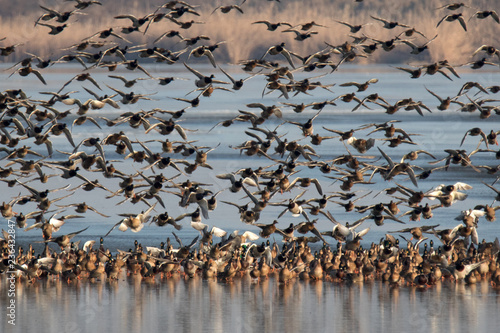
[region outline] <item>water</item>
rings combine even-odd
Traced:
[[[274,277],[257,285],[244,278],[229,284],[200,280],[167,279],[150,283],[123,276],[118,283],[103,282],[67,284],[59,281],[41,281],[32,286],[17,285],[18,329],[33,331],[43,327],[43,331],[85,332],[99,328],[111,332],[136,330],[199,331],[286,331],[290,332],[317,331],[332,327],[340,331],[422,331],[426,332],[488,330],[498,326],[499,298],[496,290],[484,283],[472,286],[444,283],[424,292],[414,288],[394,288],[375,282],[345,286],[327,282],[296,282],[286,286],[279,285]],[[340,83],[351,81],[363,82],[373,77],[380,79],[364,93],[356,93],[361,98],[375,91],[391,103],[408,96],[431,107],[432,113],[424,112],[424,116],[402,110],[389,117],[379,109],[350,111],[356,104],[337,101],[337,106],[327,106],[314,122],[315,132],[330,136],[322,127],[346,131],[366,124],[400,120],[396,125],[411,134],[418,146],[402,145],[391,149],[380,140],[375,144],[397,162],[408,150],[425,149],[440,159],[446,157],[445,149],[464,149],[470,152],[478,146],[479,138],[467,136],[461,148],[460,143],[467,130],[478,126],[486,133],[499,130],[497,115],[481,121],[477,113],[459,113],[456,106],[445,112],[436,111],[437,100],[425,90],[424,86],[444,97],[456,94],[466,81],[476,81],[487,87],[500,81],[499,71],[463,71],[460,78],[451,82],[440,76],[409,80],[407,75],[384,66],[346,66],[334,74],[316,79],[325,84],[334,84],[333,93],[320,89],[291,98],[288,102],[299,103],[327,100],[352,91],[352,87],[339,87]],[[202,98],[200,107],[187,109],[179,125],[196,131],[187,133],[189,140],[196,140],[195,145],[220,146],[209,154],[208,162],[213,169],[198,169],[188,179],[205,183],[214,192],[229,187],[229,181],[218,179],[215,175],[249,167],[267,166],[276,163],[262,157],[248,157],[229,147],[240,144],[249,138],[244,133],[250,124],[238,122],[228,128],[218,127],[208,134],[209,129],[218,122],[238,115],[238,109],[259,112],[244,105],[254,102],[281,106],[285,120],[304,122],[317,112],[309,108],[300,115],[278,103],[286,101],[276,92],[261,97],[265,80],[258,76],[246,82],[243,90],[236,93],[217,91],[209,98]],[[386,232],[417,224],[439,224],[440,228],[451,228],[460,223],[454,219],[462,210],[492,203],[495,193],[480,182],[493,183],[497,175],[452,165],[448,171],[436,171],[427,180],[418,180],[418,190],[426,191],[440,184],[453,184],[458,181],[472,185],[468,198],[449,207],[436,209],[430,221],[408,222],[408,217],[402,217],[406,226],[390,220],[378,228],[369,220],[362,225],[371,229],[362,242],[365,247],[380,240]],[[76,236],[74,241],[98,240],[123,217],[116,215],[124,212],[137,213],[148,208],[144,203],[116,205],[123,197],[105,199],[105,191],[86,192],[78,189],[72,196],[56,203],[62,205],[85,201],[110,219],[88,211],[83,219],[69,219],[58,234],[70,233],[88,227],[86,231]],[[185,77],[190,81],[177,80],[165,88],[145,80],[132,90],[137,93],[155,93],[150,100],[116,109],[90,110],[88,115],[114,118],[123,112],[158,109],[179,110],[187,105],[171,97],[182,97],[194,87],[193,76],[181,66],[147,68],[154,75]],[[12,76],[0,83],[0,90],[21,87],[32,99],[45,98],[39,91],[57,91],[78,69],[71,66],[59,66],[57,70],[43,74],[49,86],[41,88],[36,78]],[[145,246],[157,246],[168,237],[172,238],[172,226],[147,225],[138,233],[114,231],[105,239],[105,246],[113,251],[131,248],[135,239]],[[236,230],[260,231],[257,227],[240,223],[235,207],[223,204],[221,199],[245,205],[248,200],[243,193],[224,191],[218,197],[218,207],[204,223],[217,226],[229,232]],[[102,130],[88,122],[72,130],[75,144],[88,137],[101,137],[123,130],[131,140],[166,139],[153,132],[145,136],[144,130],[133,130],[125,124],[108,129],[100,119]],[[394,181],[385,181],[377,174],[372,185],[357,184],[351,189],[359,195],[374,191],[357,204],[365,205],[394,199],[383,194],[373,197],[379,190],[396,185]],[[346,148],[337,138],[313,147],[323,161],[346,153]],[[179,198],[173,194],[161,193],[167,208],[156,207],[156,214],[166,211],[173,217],[195,210],[194,204],[186,209],[178,206]],[[106,158],[114,163],[117,168],[129,174],[148,165],[130,162],[112,151],[114,147],[105,147]],[[300,172],[293,176],[320,178],[324,193],[339,191],[339,183],[327,178],[316,169],[298,168]],[[31,243],[38,252],[42,249],[40,230],[23,231],[16,228],[16,245],[26,247]],[[342,207],[330,202],[327,208],[338,221],[351,223],[365,215],[354,212],[346,213]],[[478,231],[480,239],[492,241],[499,236],[497,222],[491,223],[480,219]],[[81,184],[80,180],[54,177],[47,184],[29,183],[38,190]],[[299,139],[301,144],[309,143],[296,126],[285,124],[277,131],[290,140]],[[111,92],[105,84],[124,90],[117,81],[106,77],[109,72],[91,72],[103,89],[102,94]],[[0,201],[7,202],[19,194],[28,195],[28,190],[17,186],[12,190],[1,184]],[[98,173],[81,170],[81,174],[92,180],[97,179],[110,189],[118,190],[118,179],[105,179]],[[473,165],[497,165],[494,154],[482,152],[471,157]],[[73,95],[85,101],[88,97],[82,86],[98,91],[92,84],[73,81],[66,89],[79,91]],[[198,234],[185,218],[181,223],[184,228],[177,233],[186,244]],[[259,223],[271,223],[285,207],[268,207],[261,215]],[[52,137],[55,151],[69,152],[73,150],[64,136]],[[26,214],[37,209],[34,203],[14,206],[14,211]],[[303,221],[286,214],[279,221],[279,228]],[[276,201],[291,199],[303,190],[298,188],[275,197]],[[317,227],[321,231],[331,230],[333,224],[320,215]],[[375,146],[364,155],[377,156],[365,162],[383,165]],[[422,155],[413,165],[427,169],[432,158]],[[283,121],[272,116],[262,127],[273,129]],[[7,303],[7,282],[1,281],[1,304]],[[37,146],[29,139],[24,142],[42,155],[46,154],[45,146]],[[395,182],[416,189],[405,176],[396,176]],[[196,68],[203,73],[213,72],[211,67],[196,63]],[[367,138],[371,128],[354,133],[357,138]],[[113,74],[142,77],[142,73],[122,71]],[[153,151],[159,151],[161,144],[152,142],[146,145]],[[172,178],[178,171],[167,169],[160,172]],[[67,159],[62,152],[55,152],[54,161]],[[247,76],[236,69],[229,72],[236,78]],[[311,188],[302,198],[318,197]],[[10,327],[2,316],[0,321],[3,331]],[[56,198],[70,193],[64,190],[50,196]],[[169,140],[182,140],[175,132],[169,136]],[[67,208],[58,215],[73,214],[73,209]],[[70,108],[59,103],[55,106],[62,111]],[[380,139],[384,138],[381,132],[368,136]],[[307,76],[303,73],[296,72],[297,80]],[[188,177],[181,175],[176,181],[185,181]],[[336,240],[328,239],[332,247],[336,247]],[[70,115],[66,120],[71,124],[75,115]],[[46,173],[59,173],[46,167]],[[411,209],[401,204],[402,212]],[[277,235],[270,238],[281,244]],[[2,160],[0,165],[4,168],[8,160]],[[82,147],[88,154],[94,149]]]
[[[109,332],[136,331],[199,332],[260,332],[264,331],[287,332],[322,331],[326,326],[329,330],[351,332],[395,331],[402,332],[437,332],[490,331],[500,323],[498,316],[500,295],[485,282],[475,285],[468,285],[446,282],[425,290],[414,287],[394,287],[378,282],[368,282],[350,285],[319,281],[315,282],[297,281],[287,285],[278,285],[274,278],[264,280],[257,284],[244,277],[228,284],[199,278],[184,280],[178,276],[153,283],[143,282],[139,277],[125,277],[114,283],[83,283],[69,284],[59,281],[44,281],[31,286],[23,284],[17,287],[18,312],[17,329],[24,332],[37,330],[67,332],[86,332],[98,329]]]

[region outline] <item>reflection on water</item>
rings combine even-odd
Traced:
[[[214,280],[204,280],[198,277],[186,280],[179,275],[169,278],[147,281],[138,276],[128,276],[124,273],[118,282],[99,282],[95,283],[79,282],[70,283],[49,279],[30,285],[23,283],[17,285],[17,330],[25,332],[88,332],[96,330],[112,333],[125,331],[140,332],[170,331],[174,332],[280,332],[319,332],[323,330],[344,332],[460,332],[491,331],[500,324],[500,294],[485,282],[474,285],[456,284],[452,282],[440,283],[428,290],[411,287],[395,287],[376,281],[371,281],[359,284],[339,284],[323,281],[294,281],[286,285],[278,284],[274,277],[256,283],[248,277],[239,278],[230,283],[221,283]],[[1,304],[7,304],[6,284],[2,282]],[[13,329],[2,315],[2,332]]]

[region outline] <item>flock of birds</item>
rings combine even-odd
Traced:
[[[406,132],[395,120],[365,125],[346,131],[323,127],[325,135],[321,136],[312,125],[338,103],[352,103],[354,112],[361,108],[383,110],[390,116],[399,110],[416,111],[422,116],[434,108],[408,97],[392,103],[376,93],[358,97],[379,81],[375,78],[362,83],[348,81],[338,86],[355,91],[327,100],[307,104],[290,102],[299,94],[311,95],[316,87],[331,92],[332,85],[314,81],[328,76],[349,61],[401,45],[409,46],[413,55],[424,52],[433,40],[409,25],[372,16],[373,22],[357,25],[337,20],[355,35],[367,25],[382,24],[385,29],[397,31],[393,40],[385,41],[359,34],[340,45],[326,44],[326,48],[308,56],[297,55],[282,42],[270,47],[260,58],[240,61],[247,78],[236,79],[216,61],[224,42],[196,46],[209,36],[183,37],[178,30],[168,30],[149,45],[128,46],[127,34],[146,34],[152,24],[178,27],[187,36],[192,25],[204,23],[190,19],[201,16],[198,8],[183,1],[169,1],[145,16],[119,15],[114,18],[130,26],[101,30],[69,47],[55,62],[32,54],[10,67],[11,75],[34,76],[47,85],[43,72],[60,63],[77,61],[83,69],[54,92],[40,92],[47,99],[34,99],[21,89],[6,89],[0,94],[1,161],[0,177],[4,193],[12,193],[12,200],[1,204],[2,218],[16,224],[19,231],[40,228],[45,249],[42,253],[18,247],[13,258],[9,232],[2,232],[0,272],[15,271],[20,279],[31,282],[54,275],[69,281],[79,279],[119,279],[122,270],[150,280],[182,272],[187,277],[219,278],[228,281],[244,273],[258,280],[274,273],[280,282],[287,283],[294,278],[357,282],[376,277],[394,284],[432,285],[447,277],[472,283],[485,278],[500,285],[500,268],[497,262],[500,245],[497,239],[487,241],[478,237],[478,223],[494,222],[500,194],[493,181],[483,184],[492,194],[493,204],[479,205],[460,212],[456,228],[439,229],[439,224],[421,225],[420,219],[432,219],[434,212],[464,201],[471,186],[461,181],[436,186],[428,191],[418,190],[418,182],[450,169],[472,169],[480,177],[497,174],[500,166],[477,165],[476,155],[500,157],[497,138],[499,131],[484,132],[479,128],[472,128],[441,159],[422,149],[413,150],[396,160],[388,151],[399,145],[418,146],[415,135]],[[213,125],[209,132],[238,124],[245,127],[246,141],[230,146],[250,160],[262,162],[258,168],[247,167],[216,175],[227,186],[216,190],[212,185],[189,180],[192,174],[202,176],[211,169],[209,154],[219,147],[202,146],[188,137],[192,130],[181,126],[184,115],[204,102],[216,91],[244,92],[246,80],[265,78],[263,95],[276,92],[280,105],[265,105],[257,101],[245,105],[249,110],[238,110],[235,116]],[[193,75],[195,99],[173,98],[188,105],[177,111],[158,109],[123,112],[113,120],[98,116],[99,110],[144,109],[151,96],[130,91],[140,80],[155,80],[162,86],[182,78],[153,76],[144,65],[147,60],[169,64],[180,62]],[[136,212],[119,214],[121,218],[101,239],[98,248],[92,239],[82,246],[73,237],[83,238],[85,229],[62,235],[68,219],[89,218],[94,213],[113,220],[84,201],[61,205],[57,201],[76,197],[79,191],[92,191],[98,199],[117,199],[136,208]],[[439,102],[437,109],[443,111],[456,105],[460,112],[479,112],[481,120],[500,113],[500,108],[492,96],[500,91],[500,86],[483,87],[479,82],[466,82],[455,95],[445,98],[428,89]],[[160,232],[172,233],[179,245],[176,249],[169,239],[158,248],[135,243],[129,251],[107,249],[105,239],[119,231],[139,233],[147,224],[155,224]],[[65,12],[41,6],[42,13],[34,25],[48,28],[51,36],[72,28],[68,22],[91,6],[112,6],[96,1],[75,0],[73,10]],[[147,77],[136,78],[108,75],[124,84],[120,89],[107,85],[108,94],[102,96],[85,86],[88,100],[75,98],[77,84],[87,84],[100,91],[107,89],[92,76],[92,72],[119,68]],[[260,228],[260,232],[228,232],[208,223],[218,204],[233,206],[242,224]],[[255,21],[273,32],[282,26],[300,42],[320,33],[312,28],[327,29],[326,24]],[[439,74],[450,80],[461,75],[446,60],[410,67],[395,67],[416,77]],[[473,69],[500,64],[500,51],[494,46],[482,45],[471,56],[475,60],[465,64]],[[351,191],[355,184],[373,184],[380,178],[395,185],[382,191],[392,201],[368,205],[362,200],[375,200],[379,193]],[[362,247],[362,237],[388,220],[406,225],[384,235],[379,244]],[[465,15],[456,13],[464,4],[449,4],[437,9],[449,13],[436,26],[457,20],[466,31]],[[73,133],[88,120],[104,134],[74,142]],[[313,147],[328,144],[345,147],[345,154],[326,160],[322,159]],[[201,234],[185,246],[174,230],[182,229],[185,219]],[[241,5],[219,6],[210,14],[244,15],[245,0]],[[333,217],[337,209],[364,214],[354,222],[342,224]],[[186,47],[178,52],[156,46],[166,38],[178,38]],[[476,11],[469,20],[491,18],[499,24],[498,14],[491,11]],[[214,71],[207,75],[196,69],[195,57],[212,64]],[[152,140],[132,140],[117,126],[148,135]],[[325,68],[330,72],[298,81],[296,72],[307,73]],[[244,199],[218,202],[217,197],[222,192],[238,193]],[[264,223],[262,213],[278,208],[280,212],[271,223]],[[167,212],[175,202],[189,212],[173,217]],[[299,121],[286,120],[288,113],[307,114],[310,109],[314,114]],[[2,57],[18,51],[18,44],[0,47]],[[338,192],[327,192],[326,179],[334,179],[340,186]],[[478,141],[477,148],[467,153],[461,146],[472,139]],[[68,183],[56,189],[50,185],[53,177]],[[433,160],[428,164],[413,164],[421,156]],[[315,179],[294,174],[319,171]],[[134,165],[134,173],[123,172],[125,163]],[[320,219],[329,224],[328,231],[317,227]],[[122,155],[124,160],[108,160],[110,154]],[[280,122],[273,130],[265,126],[276,119]],[[309,243],[324,244],[314,253]],[[57,149],[59,145],[73,147],[66,152]],[[287,133],[299,129],[299,139]],[[292,217],[299,217],[305,221],[294,224]],[[73,106],[71,110],[61,112],[61,106]],[[281,237],[281,245],[269,238]],[[49,248],[55,242],[61,250]],[[418,44],[417,37],[427,41]],[[365,155],[371,149],[375,156]],[[375,225],[365,226],[372,219]],[[403,205],[410,208],[401,213]]]

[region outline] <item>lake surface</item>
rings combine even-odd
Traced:
[[[17,312],[17,331],[87,332],[98,329],[109,332],[136,331],[228,332],[279,331],[296,332],[313,331],[361,331],[438,332],[493,331],[499,324],[499,293],[485,282],[471,286],[446,282],[426,290],[409,287],[393,288],[377,281],[351,285],[339,285],[329,282],[296,282],[281,286],[274,277],[256,284],[246,277],[227,283],[200,279],[186,280],[179,277],[148,282],[123,275],[119,282],[71,283],[56,281],[40,281],[34,285],[18,284],[16,288]],[[197,140],[194,145],[211,147],[220,146],[209,154],[208,162],[213,169],[198,169],[188,179],[209,184],[205,186],[215,192],[229,187],[229,181],[218,179],[216,175],[248,167],[269,166],[272,161],[256,156],[248,157],[231,148],[247,140],[248,123],[236,123],[229,127],[218,127],[208,132],[217,122],[237,116],[238,110],[257,111],[244,105],[255,102],[281,106],[284,120],[303,122],[317,112],[309,109],[298,115],[279,102],[306,103],[331,99],[355,90],[338,85],[350,81],[363,82],[375,77],[380,81],[363,93],[356,93],[361,98],[375,91],[391,103],[410,97],[429,106],[433,113],[424,111],[424,116],[402,110],[389,116],[380,109],[351,111],[355,104],[336,100],[337,106],[327,106],[314,121],[315,133],[331,135],[321,127],[346,131],[366,124],[400,120],[396,125],[411,134],[418,146],[401,145],[391,149],[381,140],[365,154],[377,156],[367,163],[386,164],[375,147],[379,147],[397,162],[408,150],[425,149],[440,159],[447,156],[445,149],[464,149],[470,152],[478,146],[479,138],[469,136],[459,145],[467,130],[478,126],[486,133],[499,130],[498,116],[494,115],[483,121],[476,113],[459,112],[456,105],[443,112],[436,110],[437,100],[426,91],[424,86],[443,96],[455,96],[466,81],[477,81],[486,87],[500,82],[499,70],[477,72],[465,70],[452,82],[441,76],[425,76],[417,80],[409,80],[407,75],[386,66],[346,66],[333,74],[319,79],[324,84],[337,84],[331,90],[317,89],[311,92],[311,96],[300,94],[287,101],[276,92],[262,96],[265,80],[258,76],[246,82],[244,90],[237,93],[217,91],[209,98],[203,98],[199,107],[187,109],[179,125],[196,131],[187,133],[189,140]],[[401,218],[406,225],[387,220],[383,226],[376,226],[370,219],[361,226],[372,228],[361,243],[366,247],[383,238],[385,233],[417,224],[440,224],[439,228],[452,228],[460,223],[453,219],[463,210],[494,202],[495,193],[480,182],[493,183],[498,175],[452,165],[448,171],[438,170],[427,179],[418,181],[418,190],[427,191],[441,184],[453,184],[459,181],[472,185],[467,200],[436,211],[430,221],[409,222],[407,216]],[[98,240],[122,219],[119,213],[137,213],[148,208],[144,203],[117,205],[124,197],[105,199],[105,193],[79,191],[56,204],[62,205],[85,201],[99,211],[112,216],[108,219],[89,211],[84,218],[68,220],[59,233],[69,233],[89,227],[86,231],[76,236],[75,241]],[[113,118],[124,112],[158,109],[179,110],[187,105],[170,97],[182,97],[194,87],[193,76],[180,65],[147,69],[155,76],[176,76],[190,79],[175,81],[164,88],[145,80],[132,90],[137,93],[155,93],[150,100],[116,110],[109,108],[89,112],[88,116]],[[48,98],[38,91],[57,91],[78,68],[70,66],[60,66],[44,76],[49,85],[42,88],[36,78],[12,76],[0,83],[0,91],[21,86],[31,99]],[[119,249],[128,250],[136,240],[144,246],[157,246],[168,237],[173,240],[172,226],[162,227],[147,225],[138,233],[114,231],[105,239],[104,245],[114,253]],[[242,192],[234,194],[226,190],[220,194],[218,207],[204,223],[217,226],[229,232],[236,230],[259,232],[259,228],[241,223],[235,207],[219,202],[223,200],[244,204],[249,201]],[[88,137],[100,137],[123,130],[131,140],[166,139],[158,134],[144,134],[144,129],[134,130],[126,125],[108,128],[99,120],[103,130],[88,122],[72,130],[75,144]],[[356,184],[352,190],[359,196],[374,191],[358,203],[364,205],[390,201],[392,197],[376,193],[397,183],[417,190],[405,176],[397,176],[394,181],[384,181],[380,175],[374,175],[372,185]],[[346,146],[336,138],[313,147],[323,161],[346,154]],[[31,243],[37,252],[42,250],[40,230],[23,231],[16,228],[16,245],[26,247]],[[105,147],[106,157],[125,173],[132,173],[147,165],[130,162],[114,152],[114,147]],[[316,169],[304,168],[294,176],[319,178],[326,194],[340,190],[339,183],[327,178]],[[173,217],[193,210],[195,206],[180,208],[178,196],[164,193],[165,209],[157,205],[155,215],[166,210]],[[490,223],[481,218],[478,229],[480,240],[493,241],[499,234],[498,222]],[[352,222],[364,216],[355,212],[348,213],[333,202],[327,208],[339,222]],[[80,184],[80,180],[55,178],[46,185],[35,182],[29,184],[40,190]],[[311,140],[302,138],[300,130],[292,124],[283,124],[278,131],[290,140],[298,139],[303,145]],[[471,158],[474,165],[498,165],[494,153],[478,153]],[[186,219],[181,222],[184,228],[177,233],[185,244],[199,234]],[[104,179],[98,172],[81,171],[84,176],[117,190],[117,180]],[[24,188],[9,189],[1,183],[0,200],[7,202],[20,193],[29,194]],[[259,223],[271,223],[284,208],[277,206],[263,210]],[[111,93],[103,84],[119,87],[116,81],[107,77],[108,72],[91,73],[107,93]],[[96,90],[92,85],[73,82],[67,89],[79,91],[73,95],[84,100],[89,97],[81,86]],[[74,149],[63,136],[53,138],[54,150],[70,152]],[[286,214],[279,219],[279,228],[305,220]],[[383,139],[382,132],[369,135],[371,128],[354,133],[356,137]],[[432,158],[423,155],[412,164],[428,170]],[[317,227],[320,231],[331,230],[333,224],[320,215]],[[15,206],[15,211],[26,214],[37,209],[33,203]],[[1,304],[8,304],[7,283],[1,279]],[[272,116],[262,127],[273,129],[283,121]],[[279,196],[279,201],[292,198],[301,192],[300,187]],[[45,146],[36,146],[29,140],[25,143],[40,154],[46,154]],[[238,68],[230,68],[230,72],[235,78],[246,77]],[[1,315],[1,331],[11,331],[11,327]],[[167,178],[178,174],[174,169],[160,170]],[[214,71],[211,67],[197,63],[196,68],[203,72]],[[146,143],[152,151],[160,151],[160,143]],[[302,198],[318,197],[312,187]],[[68,157],[56,151],[52,159],[63,160]],[[298,72],[294,76],[299,80],[312,75]],[[73,210],[67,207],[60,215],[72,214]],[[126,70],[113,74],[133,76]],[[61,191],[54,194],[54,198],[70,193]],[[169,140],[182,140],[175,132]],[[59,110],[71,109],[59,103]],[[270,239],[282,244],[277,235]],[[181,176],[175,181],[183,181],[189,177]],[[411,209],[400,204],[402,212]],[[332,249],[338,242],[330,239]],[[89,154],[94,149],[82,147]],[[68,122],[72,122],[74,115],[69,115]],[[352,154],[359,154],[350,146]]]
[[[31,286],[20,283],[17,287],[17,320],[16,331],[35,331],[84,332],[99,330],[111,332],[134,331],[201,332],[287,332],[322,331],[359,332],[387,331],[392,332],[452,332],[493,331],[499,324],[500,294],[485,282],[475,285],[469,285],[444,282],[425,290],[414,287],[393,287],[374,280],[358,284],[338,284],[320,281],[316,282],[296,281],[286,285],[278,284],[274,277],[255,284],[249,277],[239,278],[228,284],[199,278],[185,280],[178,276],[152,283],[142,281],[140,277],[126,277],[124,273],[118,282],[83,283],[77,282],[69,284],[59,281],[43,281]],[[2,317],[2,331],[11,330]],[[2,302],[7,300],[2,293]]]

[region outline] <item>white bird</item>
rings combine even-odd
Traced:
[[[483,216],[487,213],[483,210],[473,209],[469,209],[467,210],[461,211],[461,212],[456,218],[455,216],[455,220],[465,222],[463,223],[467,226],[476,226],[479,218]]]
[[[432,190],[426,193],[427,197],[432,200],[437,198],[441,202],[443,206],[449,206],[457,201],[462,201],[466,199],[468,195],[458,190],[467,190],[472,189],[472,186],[461,182],[458,182],[452,185],[446,185],[442,184],[438,186]]]
[[[199,231],[202,236],[200,243],[210,243],[214,234],[217,237],[223,237],[228,233],[220,228],[213,226],[210,230],[208,225],[200,222],[191,222],[191,226],[195,229]]]
[[[109,232],[103,237],[105,237],[111,233],[118,225],[120,231],[126,231],[129,227],[133,233],[139,232],[143,228],[145,223],[149,220],[150,216],[149,215],[156,205],[156,203],[147,210],[137,215],[131,214],[120,214],[118,215],[126,217],[113,226]]]
[[[233,173],[229,173],[227,174],[222,174],[216,175],[217,178],[222,179],[229,179],[231,182],[231,186],[229,190],[234,193],[238,192],[242,189],[243,185],[244,184],[245,184],[258,187],[258,183],[252,178],[246,177],[245,178],[241,177],[238,181]]]
[[[448,271],[454,276],[455,280],[462,280],[468,275],[475,269],[479,267],[483,262],[483,261],[477,263],[473,263],[465,265],[464,264],[462,260],[455,262],[455,265],[449,266],[443,268]]]

